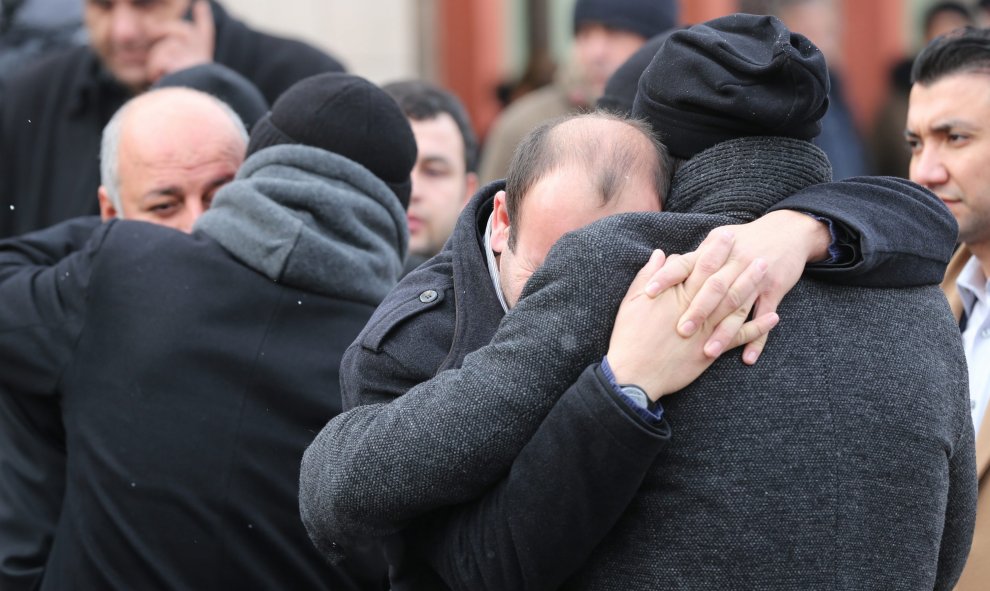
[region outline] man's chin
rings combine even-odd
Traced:
[[[118,82],[135,92],[141,92],[147,89],[152,83],[148,78],[146,68],[144,64],[128,64],[110,63],[109,68],[111,73]]]

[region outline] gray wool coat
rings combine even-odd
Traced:
[[[665,588],[898,589],[951,588],[964,562],[971,535],[975,490],[971,425],[968,416],[964,358],[945,300],[933,286],[897,290],[832,286],[806,279],[783,301],[780,322],[758,367],[746,368],[733,356],[725,357],[688,389],[665,402],[674,437],[654,461],[645,463],[642,485],[612,530],[567,584],[569,588],[610,589]],[[827,162],[810,144],[779,139],[751,138],[722,143],[688,162],[677,175],[669,212],[690,209],[701,214],[632,214],[610,218],[564,237],[528,284],[522,300],[503,321],[492,343],[465,357],[462,370],[440,373],[431,386],[450,394],[441,398],[415,388],[404,396],[402,409],[379,413],[377,427],[422,434],[406,452],[385,446],[376,453],[392,453],[386,481],[377,477],[385,471],[372,461],[345,481],[323,480],[333,486],[350,486],[356,498],[385,486],[397,494],[381,496],[375,510],[386,516],[411,482],[428,482],[449,497],[471,498],[486,488],[549,423],[543,421],[565,389],[604,353],[615,312],[629,281],[655,247],[670,252],[690,251],[717,225],[749,221],[785,195],[827,178]],[[494,588],[463,562],[482,562],[492,549],[461,547],[457,560],[437,558],[436,567],[454,588]],[[555,471],[548,460],[547,472],[564,492],[579,474]],[[531,530],[519,549],[539,554],[540,537]],[[338,440],[344,452],[368,441]],[[346,413],[335,422],[360,421],[363,413]],[[326,448],[306,452],[315,466]],[[319,504],[309,504],[310,535]]]

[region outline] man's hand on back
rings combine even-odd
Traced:
[[[742,323],[731,313],[741,309],[749,289],[749,277],[743,274],[755,260],[764,259],[770,271],[760,280],[753,316],[757,318],[776,312],[777,306],[800,278],[807,263],[821,260],[827,257],[831,237],[826,225],[803,213],[781,209],[747,224],[727,226],[713,230],[696,251],[682,255],[672,255],[647,283],[646,294],[654,298],[667,288],[682,282],[691,303],[678,322],[677,331],[684,336],[692,336],[699,327],[716,319],[720,324],[711,335],[704,349],[709,356],[718,357],[734,339]],[[743,361],[748,364],[755,363],[766,346],[766,334],[748,343],[743,352]],[[735,239],[725,237],[728,231]]]
[[[678,391],[694,381],[719,355],[708,355],[704,347],[717,326],[732,331],[725,348],[733,348],[762,337],[777,324],[778,316],[773,313],[763,315],[750,322],[745,321],[753,304],[759,293],[758,289],[767,273],[767,264],[761,259],[755,259],[737,278],[733,288],[740,299],[739,308],[731,310],[721,307],[689,337],[677,334],[676,324],[692,302],[687,282],[677,284],[652,297],[646,294],[646,285],[665,263],[662,251],[654,251],[650,260],[633,281],[618,311],[606,357],[618,382],[636,384],[654,401],[665,395]],[[712,254],[727,256],[732,247],[731,233],[722,230]]]

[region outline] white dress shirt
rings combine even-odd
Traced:
[[[966,329],[962,332],[963,343],[968,365],[971,408],[974,427],[978,431],[990,399],[990,303],[988,299],[990,284],[976,257],[972,257],[960,273],[957,284],[967,318]]]

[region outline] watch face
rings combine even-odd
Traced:
[[[650,400],[644,390],[634,385],[624,385],[620,387],[624,395],[632,400],[640,407],[645,409],[649,407]]]

